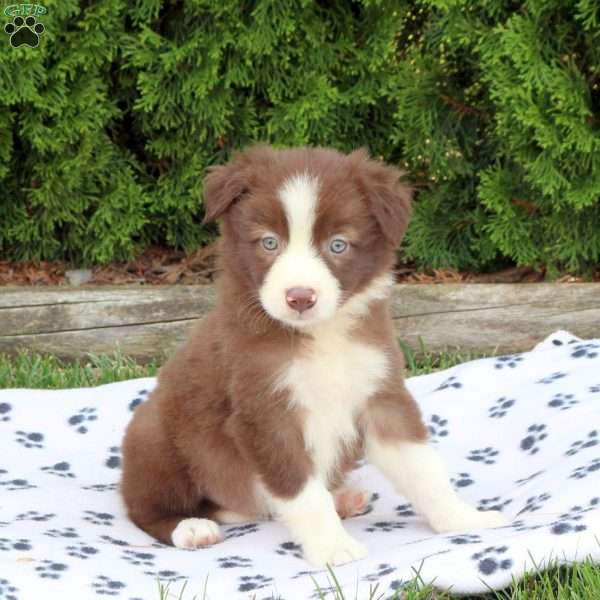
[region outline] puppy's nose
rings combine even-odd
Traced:
[[[294,287],[286,290],[286,300],[288,305],[293,309],[301,313],[315,305],[317,298],[315,290],[311,288],[301,287]]]

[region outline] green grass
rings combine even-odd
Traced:
[[[140,366],[133,360],[118,353],[110,355],[92,355],[76,364],[66,363],[52,356],[24,352],[15,357],[0,354],[0,388],[26,387],[31,388],[62,388],[91,386],[134,378],[156,375],[159,365],[155,362]],[[505,590],[467,598],[463,596],[463,600],[589,600],[600,599],[600,567],[588,561],[568,567],[555,566],[535,575],[527,575]],[[360,598],[353,593],[344,595],[341,590],[319,594],[323,600],[396,600],[449,600],[459,597],[419,584],[418,578],[391,598],[374,584],[371,594]],[[407,375],[422,375],[483,356],[459,351],[451,351],[441,354],[429,353],[423,347],[418,355],[403,345],[406,357]],[[162,600],[221,600],[210,593],[210,582],[206,581],[205,589],[195,590],[158,583],[158,597]],[[335,572],[330,571],[331,585],[336,586]],[[273,600],[278,600],[278,596],[273,595]]]
[[[0,353],[0,388],[10,388],[21,387],[45,389],[57,389],[92,386],[140,377],[155,376],[160,365],[155,360],[143,366],[118,352],[108,355],[99,355],[89,354],[87,358],[76,363],[67,363],[54,356],[37,354],[24,351],[13,357]],[[406,376],[421,375],[448,368],[460,363],[482,357],[484,355],[467,352],[451,351],[441,354],[422,350],[417,356],[406,344],[401,344],[406,357]]]
[[[156,375],[159,366],[155,361],[142,366],[136,363],[133,359],[126,357],[119,353],[108,355],[96,355],[90,354],[88,358],[77,363],[66,363],[51,355],[43,355],[24,352],[12,358],[4,354],[0,354],[0,388],[23,388],[54,389],[86,387],[130,379]]]

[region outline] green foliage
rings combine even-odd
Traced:
[[[0,49],[0,254],[12,258],[63,258],[86,264],[127,258],[151,242],[191,250],[211,237],[215,230],[200,227],[202,175],[208,165],[226,160],[232,151],[258,140],[285,146],[300,144],[327,145],[346,151],[366,145],[374,155],[405,167],[419,190],[404,252],[422,266],[488,269],[507,261],[581,272],[600,260],[600,12],[596,0],[469,1],[465,0],[356,0],[352,1],[202,0],[169,3],[162,0],[45,0],[49,12],[41,19],[46,29],[37,48],[12,48],[5,37]]]

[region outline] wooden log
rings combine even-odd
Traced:
[[[83,358],[88,353],[112,352],[118,349],[140,361],[166,357],[183,341],[192,323],[203,316],[215,305],[215,292],[212,286],[103,286],[70,288],[0,287],[0,352],[15,353],[22,349],[51,353],[66,359]],[[397,335],[418,352],[422,343],[427,350],[438,351],[451,348],[485,352],[513,352],[527,350],[556,329],[564,329],[582,337],[600,337],[600,284],[478,284],[396,285],[393,294],[392,311]]]

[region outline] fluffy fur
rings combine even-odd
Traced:
[[[337,564],[363,557],[367,549],[347,534],[340,519],[360,511],[367,500],[366,492],[341,488],[346,473],[364,453],[424,515],[436,531],[500,525],[498,513],[481,513],[463,503],[452,490],[439,457],[426,443],[427,433],[416,404],[402,382],[403,359],[394,337],[389,305],[395,251],[408,225],[411,190],[402,183],[400,171],[370,159],[363,150],[346,156],[331,150],[306,148],[279,150],[260,145],[237,155],[231,163],[211,169],[205,182],[206,221],[222,218],[217,309],[195,326],[187,342],[159,372],[158,385],[150,399],[136,410],[124,440],[122,491],[131,520],[154,537],[180,547],[194,547],[220,541],[219,523],[270,518],[280,519],[303,548],[306,558],[315,565]]]

